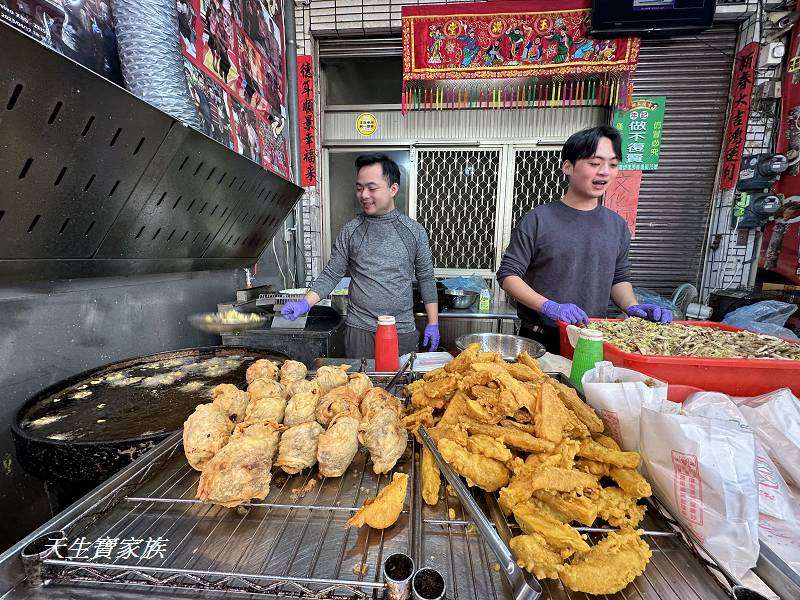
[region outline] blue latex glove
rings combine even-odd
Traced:
[[[579,325],[577,324],[589,325],[589,317],[581,308],[574,304],[560,304],[548,299],[543,305],[541,310],[542,314],[554,321],[562,321],[568,324]]]
[[[637,304],[629,307],[625,312],[630,316],[643,318],[652,321],[664,324],[667,324],[671,322],[673,318],[672,312],[668,309],[652,304]]]
[[[306,299],[304,299],[298,302],[288,302],[281,310],[281,315],[289,321],[293,321],[309,312],[311,307]]]
[[[440,332],[437,324],[429,324],[425,327],[423,339],[423,348],[427,347],[429,351],[433,352],[439,348],[440,342]]]

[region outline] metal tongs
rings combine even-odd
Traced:
[[[463,507],[470,516],[486,542],[493,551],[508,582],[515,600],[537,600],[542,594],[542,589],[538,580],[517,565],[510,550],[485,515],[461,479],[443,459],[435,443],[421,424],[418,431],[422,440],[435,459],[441,472],[458,496]]]

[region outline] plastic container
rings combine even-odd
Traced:
[[[569,378],[572,383],[580,393],[583,393],[582,379],[585,373],[594,368],[596,363],[603,361],[603,336],[601,332],[589,329],[582,329],[569,324],[567,329],[570,345],[574,344],[575,350]]]
[[[491,292],[487,289],[483,288],[480,293],[479,304],[479,312],[488,313],[490,309],[491,301]]]
[[[399,345],[395,319],[393,316],[379,316],[377,329],[375,335],[375,368],[377,372],[393,372],[399,370]]]
[[[800,395],[800,361],[763,359],[721,359],[663,356],[648,356],[625,352],[605,341],[604,346],[604,358],[615,365],[635,370],[671,384],[690,386],[707,391],[716,391],[735,396],[751,397],[761,395],[783,387],[790,388],[795,395]],[[716,328],[728,331],[742,331],[739,328],[715,322],[699,321],[678,321],[679,324]],[[573,352],[566,331],[566,324],[560,323],[560,347],[563,357],[572,358]]]

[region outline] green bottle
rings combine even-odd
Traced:
[[[602,332],[587,328],[579,328],[569,324],[567,331],[570,342],[575,348],[570,375],[570,380],[580,393],[583,393],[582,379],[585,373],[593,368],[597,362],[603,361],[603,337]]]

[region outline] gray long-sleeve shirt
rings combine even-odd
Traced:
[[[395,316],[398,333],[409,333],[415,330],[413,310],[412,281],[416,277],[424,304],[438,302],[431,253],[426,232],[420,224],[395,209],[383,216],[369,216],[362,214],[344,225],[332,248],[330,260],[310,289],[322,298],[327,297],[345,274],[349,272],[351,279],[349,290],[349,304],[346,322],[350,326],[370,331],[376,331],[378,315]]]
[[[602,206],[589,211],[580,211],[558,201],[536,207],[525,215],[516,226],[497,273],[497,279],[501,284],[508,275],[517,275],[538,293],[558,303],[575,303],[591,317],[606,317],[612,285],[631,280],[628,256],[630,236],[627,224],[618,214]],[[518,313],[523,323],[555,326],[552,321],[519,302]]]

